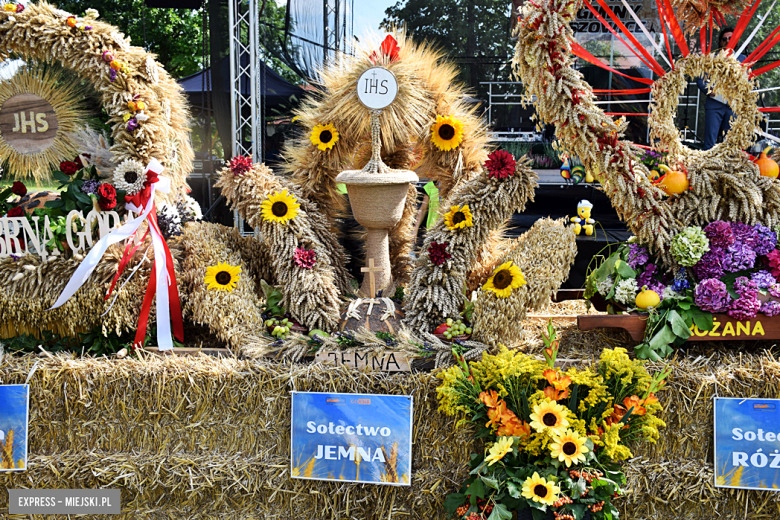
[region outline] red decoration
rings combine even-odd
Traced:
[[[116,190],[111,184],[103,183],[97,188],[98,202],[100,209],[106,211],[115,208],[117,203],[116,198]]]
[[[77,172],[80,168],[79,164],[71,161],[64,161],[59,164],[60,171],[66,175],[70,176]]]
[[[432,263],[433,263],[437,266],[440,266],[444,264],[446,260],[451,258],[451,256],[446,250],[449,244],[448,242],[438,243],[433,240],[428,248],[429,257]]]
[[[380,46],[380,51],[382,55],[389,58],[390,63],[399,59],[399,54],[400,48],[395,38],[391,35],[387,35],[387,36]],[[379,58],[374,50],[369,57],[370,61],[375,64],[379,61]]]
[[[229,167],[234,175],[242,175],[246,173],[252,166],[252,161],[251,157],[249,157],[238,155],[232,159],[229,163]]]
[[[302,247],[297,247],[294,253],[294,261],[297,266],[303,268],[308,269],[312,269],[316,262],[316,252],[313,250],[308,250]]]
[[[485,163],[485,166],[488,171],[488,176],[492,178],[503,179],[514,175],[516,164],[516,160],[512,154],[503,150],[496,150],[488,155],[488,159]]]
[[[26,195],[27,193],[27,189],[24,183],[23,183],[19,181],[15,181],[12,185],[12,189],[11,190],[13,194],[22,197]]]
[[[25,215],[24,211],[21,207],[17,206],[8,211],[8,212],[6,216],[9,217],[21,217]]]

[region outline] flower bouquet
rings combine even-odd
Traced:
[[[635,242],[623,243],[596,269],[590,273],[586,282],[585,299],[598,293],[614,306],[624,310],[650,312],[644,342],[636,348],[638,357],[656,359],[671,354],[673,345],[680,345],[689,338],[692,330],[708,331],[713,329],[713,313],[724,313],[738,320],[748,320],[756,317],[759,312],[771,317],[780,314],[780,252],[777,248],[777,232],[761,224],[753,226],[737,222],[715,221],[702,228],[695,226],[685,228],[672,239],[671,253],[678,266],[674,271],[664,270],[647,248]],[[650,308],[640,305],[639,290],[654,292],[658,297],[658,304]]]
[[[459,364],[439,374],[443,381],[437,390],[441,411],[449,415],[464,415],[457,424],[474,423],[477,437],[485,440],[487,448],[483,454],[472,454],[470,475],[459,492],[448,495],[444,506],[454,518],[469,520],[511,520],[516,509],[521,518],[568,520],[597,519],[616,519],[620,515],[611,500],[621,494],[626,480],[618,463],[633,456],[627,444],[639,441],[656,442],[659,427],[666,425],[655,414],[662,408],[654,394],[663,387],[668,370],[651,377],[641,361],[629,359],[624,349],[604,350],[598,364],[583,370],[571,368],[564,372],[555,367],[559,344],[553,326],[548,324],[543,361],[505,348],[497,355],[484,354],[481,361],[466,364],[460,356]]]

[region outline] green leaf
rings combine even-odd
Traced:
[[[474,496],[478,498],[484,498],[485,494],[485,489],[482,478],[485,478],[480,476],[480,479],[475,480],[468,488],[466,494]]]
[[[572,499],[578,499],[586,493],[587,489],[587,484],[584,478],[578,478],[573,484],[571,488],[572,494]]]
[[[445,509],[449,514],[454,514],[458,507],[464,504],[466,497],[463,493],[450,493],[446,498],[443,505]]]
[[[694,323],[699,330],[704,331],[710,331],[713,327],[713,316],[711,312],[704,311],[697,308],[695,308],[690,311],[690,314]]]
[[[68,183],[71,179],[61,171],[54,171],[53,174],[54,179],[64,184]]]
[[[513,514],[501,503],[495,502],[493,510],[487,520],[512,520]]]
[[[63,200],[59,199],[57,200],[51,200],[46,202],[44,206],[48,208],[61,208],[63,205]]]
[[[510,479],[507,483],[507,489],[510,496],[514,498],[522,498],[522,484],[516,482]]]
[[[664,346],[668,345],[673,342],[676,338],[676,336],[668,324],[667,324],[651,338],[649,342],[649,347],[653,350],[661,350]]]
[[[616,264],[616,270],[619,275],[625,279],[636,278],[637,274],[635,270],[631,268],[629,264],[619,260]]]
[[[586,504],[578,504],[576,503],[568,505],[569,510],[574,514],[575,520],[582,520],[585,514],[586,510]]]
[[[691,335],[690,330],[685,321],[676,310],[671,310],[667,316],[668,322],[671,327],[673,333],[677,336],[681,338],[687,339]]]
[[[480,476],[480,478],[485,485],[490,488],[498,490],[499,488],[499,483],[497,479],[492,477],[484,476]]]
[[[683,300],[679,300],[676,302],[678,307],[682,309],[688,311],[693,305],[694,304],[686,299],[681,299]]]

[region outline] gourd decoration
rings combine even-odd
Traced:
[[[660,188],[668,195],[678,195],[684,193],[689,187],[689,181],[686,174],[682,171],[672,170],[667,166],[659,163],[659,167],[666,173],[661,178],[656,181]]]
[[[771,147],[767,147],[754,162],[758,166],[761,177],[762,176],[774,178],[778,178],[778,174],[780,173],[780,168],[777,162],[770,158],[767,154]]]
[[[636,307],[643,309],[648,309],[657,307],[660,303],[660,296],[654,291],[648,289],[646,285],[642,287],[642,291],[636,296],[635,301]]]

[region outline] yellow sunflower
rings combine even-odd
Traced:
[[[547,505],[552,505],[558,498],[558,494],[560,490],[553,481],[548,481],[536,472],[523,483],[522,495],[524,498]]]
[[[553,401],[545,400],[533,407],[533,411],[530,415],[531,421],[530,426],[541,433],[548,430],[554,435],[561,435],[569,425],[567,417],[567,408]]]
[[[285,190],[281,192],[275,192],[268,197],[261,205],[261,214],[264,220],[277,222],[284,224],[296,217],[299,211],[300,205],[295,197]]]
[[[550,445],[552,459],[556,458],[560,461],[565,462],[567,467],[570,467],[572,463],[576,464],[585,461],[585,454],[590,450],[585,446],[586,438],[581,436],[575,431],[571,430],[567,430],[565,434],[555,437],[554,442]]]
[[[218,290],[232,292],[236,286],[240,277],[241,267],[227,264],[223,262],[215,266],[208,266],[204,280],[209,290]]]
[[[510,296],[513,289],[519,288],[526,284],[523,273],[520,268],[510,261],[503,264],[496,269],[492,275],[483,286],[483,290],[494,292],[498,298],[506,298]]]
[[[467,203],[462,206],[451,206],[451,210],[444,215],[445,224],[449,230],[454,230],[466,227],[473,227],[473,218]]]
[[[512,437],[500,437],[489,450],[489,455],[484,459],[491,466],[503,458],[508,453],[513,451],[512,447],[513,441]]]
[[[460,120],[451,116],[445,116],[437,115],[436,120],[432,127],[432,135],[431,139],[434,145],[442,151],[448,151],[457,148],[461,143],[463,135],[463,125]]]
[[[339,139],[339,133],[331,123],[324,125],[316,125],[312,130],[310,136],[310,141],[322,151],[323,151],[333,148]]]

